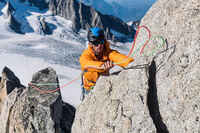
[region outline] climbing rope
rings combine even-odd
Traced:
[[[62,85],[64,86],[58,87],[56,89],[50,90],[43,90],[40,88],[36,86],[50,85],[58,85],[58,83],[46,83],[42,84],[32,83],[27,84],[32,87],[38,91],[42,94],[53,93],[59,90],[60,89],[65,87],[77,80],[80,78],[78,77],[72,80],[66,84]]]
[[[133,52],[134,48],[136,44],[136,40],[138,36],[140,30],[143,28],[146,30],[147,30],[148,34],[148,41],[147,39],[143,46],[140,52],[140,54],[141,54],[146,46],[150,40],[151,36],[151,33],[149,29],[147,28],[149,27],[147,27],[143,25],[144,26],[139,26],[137,30],[136,31],[136,35],[135,33],[133,44],[132,42],[131,48],[128,54],[126,59],[124,59],[124,60],[120,62],[114,63],[114,65],[118,65],[123,63],[126,62],[127,58],[128,60],[128,56],[129,58]]]
[[[158,35],[156,36],[152,36],[150,40],[151,41],[152,40],[156,40],[157,39],[161,40],[161,41],[158,46],[156,44],[156,49],[155,47],[151,52],[152,53],[146,54],[143,53],[145,52],[140,53],[140,55],[151,56],[159,49],[164,46],[165,42],[166,43],[164,38],[162,36]],[[155,43],[157,44],[159,43]]]

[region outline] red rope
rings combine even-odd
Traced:
[[[145,28],[148,32],[148,39],[144,44],[140,52],[141,55],[145,47],[148,43],[149,42],[151,37],[151,33],[149,29],[147,29],[149,28],[143,25],[142,26],[138,26],[138,29],[136,30],[136,34],[135,34],[133,43],[131,48],[127,56],[129,57],[132,53],[134,49],[136,42],[137,37],[139,32],[141,28]]]
[[[53,93],[59,90],[60,89],[65,87],[77,80],[80,78],[78,77],[72,80],[66,84],[64,84],[64,85],[53,90],[43,90],[40,88],[36,86],[31,83],[27,84],[32,87],[38,91],[42,94]]]

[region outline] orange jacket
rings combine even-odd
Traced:
[[[108,41],[106,41],[106,42],[103,54],[103,58],[100,60],[98,60],[93,52],[92,47],[89,45],[87,49],[83,51],[82,55],[80,57],[80,63],[82,71],[84,71],[83,76],[83,83],[84,87],[86,90],[90,90],[95,84],[99,76],[99,75],[108,74],[109,72],[105,70],[101,69],[93,68],[90,67],[89,69],[88,66],[90,66],[99,67],[107,61],[111,61],[115,63],[119,63],[118,65],[122,67],[126,67],[129,63],[133,61],[134,59],[130,57],[126,57],[128,56],[122,54],[115,50],[112,50]]]

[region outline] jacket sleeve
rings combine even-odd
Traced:
[[[95,67],[99,67],[103,64],[105,63],[101,61],[97,61],[93,60],[93,59],[89,54],[85,53],[83,53],[80,58],[80,63],[82,71],[83,70],[92,71],[98,72],[102,72],[106,71],[102,69],[98,69]]]
[[[109,59],[115,63],[117,65],[122,66],[120,67],[125,67],[130,63],[134,61],[134,59],[125,55],[118,52],[119,51],[113,50],[111,48],[109,55]]]

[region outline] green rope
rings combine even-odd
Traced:
[[[156,40],[156,38],[160,39],[162,41],[158,44],[160,45],[156,45],[157,47],[152,50],[153,51],[147,54],[143,53],[142,52],[142,56],[153,56],[153,55],[156,51],[164,46],[165,42],[164,38],[161,36],[154,36],[150,39],[152,40]]]
[[[31,83],[34,85],[40,86],[51,85],[58,85],[58,83]]]

